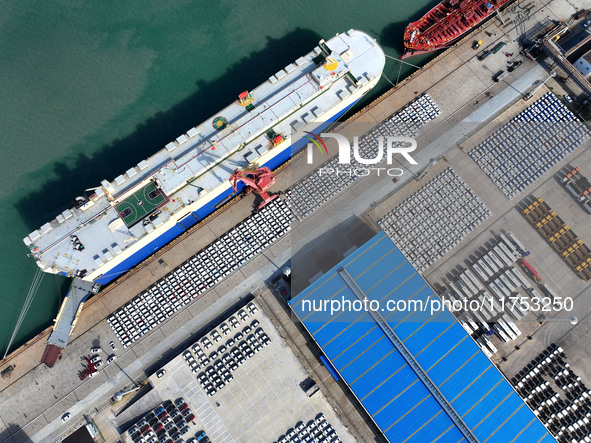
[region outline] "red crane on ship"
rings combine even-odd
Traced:
[[[242,170],[236,169],[229,179],[234,191],[238,192],[238,182],[243,182],[248,187],[246,193],[254,192],[262,197],[264,201],[256,208],[259,210],[279,196],[277,195],[269,195],[267,191],[275,182],[275,178],[274,175],[268,167],[261,167],[253,171]]]

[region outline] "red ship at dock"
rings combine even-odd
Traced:
[[[427,53],[444,48],[462,36],[474,27],[478,25],[500,8],[510,2],[510,0],[444,0],[417,21],[410,23],[405,30],[404,37],[405,52],[402,57],[403,59],[413,56]]]

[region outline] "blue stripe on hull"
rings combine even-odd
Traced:
[[[105,274],[95,279],[95,281],[101,284],[106,284],[121,275],[165,245],[176,238],[186,230],[216,210],[216,206],[229,197],[235,192],[230,188],[215,198],[181,220],[172,228],[164,232],[158,237],[134,254],[110,270]],[[293,155],[301,150],[310,141],[306,138],[302,138],[263,165],[273,170],[274,169],[285,162]],[[357,103],[357,100],[350,105],[324,122],[317,126],[315,132],[320,132],[326,128],[329,124],[335,121]],[[238,187],[240,192],[244,188],[243,184],[239,182]]]

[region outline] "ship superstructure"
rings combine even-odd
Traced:
[[[228,180],[235,169],[275,168],[304,146],[308,140],[301,138],[305,131],[318,131],[340,116],[377,84],[385,63],[384,53],[374,39],[361,31],[351,30],[320,43],[314,50],[279,71],[262,84],[251,90],[242,92],[236,101],[198,126],[193,127],[150,157],[111,181],[103,180],[90,197],[80,199],[77,207],[65,211],[23,239],[42,271],[93,281],[104,284],[120,275],[227,202],[236,192]]]

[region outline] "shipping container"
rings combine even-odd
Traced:
[[[474,275],[470,270],[466,269],[464,272],[464,273],[476,287],[478,290],[479,291],[483,290],[484,288],[483,286],[478,279]]]
[[[498,266],[497,266],[491,258],[487,256],[484,256],[483,259],[484,261],[488,266],[491,270],[493,274],[496,274],[499,270]]]
[[[503,262],[505,266],[511,266],[514,261],[510,259],[510,257],[505,254],[499,246],[500,245],[496,245],[493,249],[495,253],[500,259]]]
[[[508,268],[503,275],[511,282],[514,291],[521,285],[520,281],[517,279],[513,273],[511,268]]]
[[[503,282],[504,286],[508,289],[513,293],[518,286],[518,285],[513,284],[513,282],[508,279],[505,274],[501,274],[500,276],[499,274],[499,279]]]
[[[478,262],[478,263],[483,270],[489,277],[489,279],[493,277],[495,273],[493,269],[490,268],[490,267],[482,257]]]
[[[473,296],[477,294],[478,294],[479,290],[467,276],[464,271],[463,273],[459,275],[459,277],[464,284],[470,291]]]
[[[464,291],[460,289],[459,285],[455,282],[453,281],[449,281],[448,284],[449,288],[457,295],[459,300],[462,300],[470,297],[469,293],[467,296]]]
[[[518,268],[517,268],[511,267],[513,268],[510,268],[511,273],[517,278],[520,283],[522,287],[526,289],[531,288],[531,285],[528,280]]]
[[[480,279],[484,282],[488,281],[489,277],[484,271],[480,265],[479,263],[473,263],[472,266],[472,268],[476,273]]]
[[[505,266],[505,265],[495,253],[494,251],[489,251],[487,254],[487,256],[491,258],[500,270],[502,270]]]
[[[510,297],[511,296],[511,292],[508,287],[506,287],[504,283],[499,279],[495,279],[493,283],[496,284],[496,285],[506,297]]]

